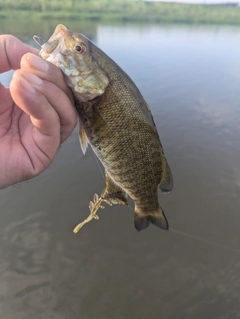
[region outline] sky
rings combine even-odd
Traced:
[[[162,2],[168,2],[185,3],[196,3],[196,4],[200,3],[211,4],[228,3],[236,3],[240,2],[240,0],[239,1],[237,0],[159,0]],[[158,0],[145,0],[148,1],[160,1]]]

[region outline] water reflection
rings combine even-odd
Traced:
[[[21,219],[20,221],[16,221],[5,227],[1,234],[2,235],[1,242],[2,245],[7,245],[9,252],[8,254],[9,258],[9,262],[7,266],[8,270],[16,272],[16,273],[25,275],[32,274],[40,274],[46,272],[45,266],[46,268],[47,254],[47,248],[49,244],[50,239],[49,235],[49,230],[45,229],[48,226],[43,223],[41,216],[43,215],[40,213],[36,213]]]
[[[15,19],[2,19],[0,23],[0,34],[12,34],[20,39],[26,43],[36,47],[36,44],[33,39],[33,35],[41,35],[41,38],[47,40],[53,32],[57,24],[61,23],[66,25],[73,30],[77,30],[84,34],[92,40],[95,41],[96,39],[97,26],[96,22],[76,21],[63,20],[59,21],[58,19],[51,19],[40,21],[34,21],[36,22],[31,21],[31,28],[29,28],[29,20],[19,22]]]
[[[239,210],[240,202],[240,185],[239,162],[240,157],[239,58],[239,28],[221,27],[135,25],[115,26],[80,24],[70,21],[60,21],[72,29],[90,35],[98,45],[123,67],[136,82],[152,109],[165,151],[174,175],[175,190],[167,196],[159,195],[169,221],[172,231],[163,232],[152,226],[140,234],[134,231],[132,210],[124,207],[111,207],[100,213],[100,220],[90,223],[75,237],[71,229],[88,214],[88,203],[94,193],[98,193],[104,188],[104,182],[91,150],[84,157],[81,153],[76,130],[61,148],[54,162],[42,175],[27,183],[22,183],[19,188],[12,187],[0,192],[0,301],[3,318],[88,318],[163,318],[167,319],[178,318],[240,318],[239,310],[240,226]],[[58,22],[47,21],[41,26],[34,23],[30,31],[24,23],[15,30],[13,24],[1,20],[0,31],[10,31],[30,43],[33,33],[47,39]],[[5,83],[10,80],[3,74],[1,80],[5,77]]]

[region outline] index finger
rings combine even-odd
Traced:
[[[0,62],[1,60],[0,67],[0,73],[2,73],[8,71],[12,69],[15,70],[20,68],[20,61],[23,55],[28,52],[38,55],[38,50],[31,47],[23,43],[18,39],[11,35],[0,35]]]

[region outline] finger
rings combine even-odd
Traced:
[[[39,51],[35,49],[30,47],[11,35],[0,35],[0,62],[1,60],[0,67],[0,73],[2,73],[12,69],[15,70],[20,68],[20,61],[22,57],[25,53],[30,52],[33,54],[38,55]]]
[[[13,102],[11,100],[11,96],[9,92],[9,89],[5,87],[0,83],[0,115],[1,115],[9,110],[9,105],[11,105],[11,101],[13,105]]]
[[[10,90],[12,97],[14,101],[24,112],[30,116],[32,121],[34,125],[42,135],[49,136],[53,136],[58,139],[59,139],[58,135],[60,135],[60,120],[56,112],[44,96],[39,92],[22,76],[17,74],[17,73],[22,70],[18,70],[12,80],[10,84]],[[58,133],[57,135],[55,127],[59,127],[57,128]]]
[[[69,136],[76,124],[76,113],[73,107],[71,102],[65,93],[58,87],[52,83],[41,79],[34,75],[30,73],[24,71],[20,69],[15,72],[13,77],[13,81],[10,85],[11,92],[12,94],[12,85],[16,85],[14,81],[19,81],[20,77],[23,81],[24,85],[26,85],[25,81],[26,82],[31,85],[31,89],[35,90],[35,93],[25,91],[23,95],[29,100],[29,94],[31,99],[33,94],[38,95],[40,94],[45,101],[44,104],[48,108],[52,108],[56,113],[59,118],[60,122],[60,126],[61,142],[65,140]],[[42,125],[43,123],[43,128],[45,131],[44,123],[48,120],[43,118],[48,116],[46,110],[41,106],[34,107],[29,103],[25,104],[18,105],[28,114],[33,118],[32,120],[33,124],[37,123],[37,127],[42,130]],[[44,134],[50,134],[45,132],[40,131]],[[15,102],[17,102],[16,98],[13,96]],[[35,103],[32,105],[36,105]],[[40,122],[44,120],[44,122]]]
[[[61,142],[65,141],[72,131],[76,124],[77,117],[76,116],[76,112],[71,102],[66,94],[57,86],[49,81],[43,80],[39,78],[33,74],[26,72],[22,72],[22,76],[30,83],[47,99],[50,104],[55,110],[60,118],[61,132]]]
[[[27,53],[22,57],[21,62],[21,68],[25,71],[32,73],[44,80],[46,80],[55,84],[67,95],[71,100],[73,104],[73,96],[70,88],[66,85],[62,71],[57,67],[53,64],[42,59],[42,58],[31,53]]]
[[[39,173],[39,167],[41,167],[40,172],[44,169],[54,157],[60,145],[60,120],[55,110],[51,106],[45,97],[21,76],[15,76],[10,84],[10,91],[13,99],[20,109],[30,116],[33,127],[30,131],[23,123],[19,127],[21,134],[21,141],[27,151],[32,163],[34,171],[34,175],[36,175],[36,171]],[[19,70],[15,72],[21,71]]]
[[[8,131],[9,127],[9,120],[11,116],[13,107],[13,103],[9,89],[10,88],[6,88],[0,84],[0,137],[1,137]]]

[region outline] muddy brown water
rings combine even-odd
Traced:
[[[132,209],[120,206],[109,207],[99,213],[101,219],[86,225],[76,236],[72,232],[73,227],[88,215],[88,204],[96,191],[99,195],[104,186],[104,181],[92,151],[88,150],[85,156],[81,153],[76,129],[61,147],[54,161],[44,173],[32,180],[0,191],[0,317],[6,319],[71,319],[75,318],[88,319],[157,319],[191,319],[230,319],[240,318],[240,101],[240,28],[224,26],[166,26],[145,24],[135,25],[80,24],[69,21],[55,21],[32,24],[31,29],[27,23],[4,20],[0,22],[0,33],[12,33],[33,46],[32,35],[38,34],[47,40],[57,23],[65,23],[69,29],[81,32],[90,37],[132,77],[151,107],[164,149],[173,173],[175,185],[173,192],[166,195],[159,194],[160,202],[164,209],[170,225],[169,233],[152,226],[139,233],[134,229]],[[8,85],[12,74],[1,74],[0,81]]]

